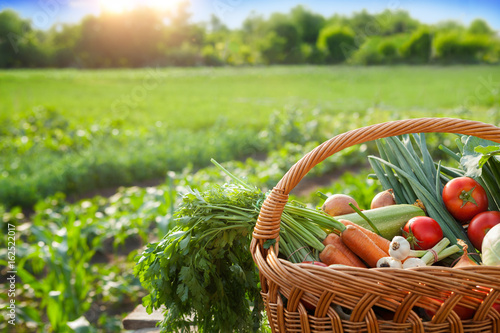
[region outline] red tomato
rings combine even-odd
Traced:
[[[419,216],[410,219],[403,228],[403,233],[405,237],[410,243],[411,247],[414,249],[420,249],[424,250],[432,248],[435,245],[443,238],[443,232],[438,222],[431,218],[426,216]]]
[[[468,237],[476,249],[481,250],[483,239],[488,231],[494,226],[500,223],[500,212],[496,211],[487,211],[478,214],[471,220],[468,227],[467,232]]]
[[[458,177],[449,181],[444,187],[442,197],[445,205],[447,209],[456,220],[462,223],[469,221],[476,215],[488,209],[488,200],[487,195],[483,187],[475,180],[469,177]]]

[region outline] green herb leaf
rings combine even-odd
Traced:
[[[276,239],[268,239],[270,240],[266,240],[263,245],[264,249],[268,249],[276,243]]]
[[[464,144],[462,157],[461,158],[460,163],[465,172],[465,176],[476,178],[481,177],[482,173],[482,169],[483,165],[487,162],[489,158],[494,155],[493,152],[500,150],[500,146],[496,143],[491,141],[482,139],[472,136],[463,136],[462,140]]]

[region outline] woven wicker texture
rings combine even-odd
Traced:
[[[263,298],[272,332],[489,332],[500,333],[500,315],[492,306],[500,297],[500,267],[482,266],[458,269],[438,266],[432,266],[409,269],[385,269],[345,267],[329,268],[306,264],[293,264],[286,260],[278,258],[280,221],[282,213],[290,192],[313,167],[328,157],[348,147],[381,138],[405,134],[437,132],[471,135],[500,143],[500,128],[479,122],[449,118],[421,118],[388,122],[356,129],[336,136],[317,147],[302,158],[287,172],[265,200],[253,233],[251,251],[260,273]],[[456,305],[476,310],[471,320],[461,320],[453,310]],[[431,321],[423,321],[421,313],[422,309],[432,310],[435,314]],[[375,311],[386,310],[389,316],[385,319],[376,318]],[[274,246],[268,249],[263,248],[264,241],[277,239]]]

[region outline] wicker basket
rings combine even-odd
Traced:
[[[335,153],[347,147],[381,138],[412,133],[435,132],[460,133],[494,141],[500,143],[500,128],[479,122],[448,118],[422,118],[387,122],[350,131],[336,136],[320,145],[300,159],[284,176],[271,192],[263,204],[253,235],[251,251],[260,273],[262,294],[272,332],[493,332],[500,333],[500,315],[492,306],[500,296],[500,267],[484,266],[459,269],[436,266],[407,269],[387,269],[344,267],[330,268],[305,264],[294,264],[278,257],[280,220],[289,193],[314,166]],[[457,304],[477,310],[471,320],[461,320],[453,310]],[[418,309],[426,309],[436,312],[431,320],[424,320]],[[379,319],[380,308],[392,314],[388,319]],[[268,249],[264,249],[264,241],[276,239],[275,245]],[[314,307],[315,311],[307,311],[304,304]]]

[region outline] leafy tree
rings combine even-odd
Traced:
[[[222,32],[227,32],[230,30],[229,29],[220,19],[220,18],[213,14],[212,14],[210,18],[209,24],[209,28],[210,32],[219,32],[224,31]]]
[[[378,46],[378,51],[383,57],[385,63],[393,63],[398,56],[398,50],[396,45],[392,41],[388,40],[383,40]]]
[[[76,53],[78,44],[81,38],[81,25],[75,25],[65,24],[58,27],[52,27],[48,32],[48,38],[52,52],[51,64],[57,67],[67,67],[79,65],[78,54]]]
[[[285,49],[286,41],[285,39],[277,35],[273,30],[266,35],[266,37],[260,40],[259,47],[260,52],[263,59],[266,64],[275,64],[284,63],[285,59],[283,50]]]
[[[426,28],[422,28],[417,31],[411,35],[410,39],[404,44],[402,46],[400,50],[403,58],[412,63],[426,63],[429,61],[431,54],[432,37],[430,31]]]
[[[331,62],[338,63],[345,61],[357,48],[355,44],[355,35],[351,28],[339,26],[330,26],[322,29],[318,38],[317,46],[321,50],[328,52],[328,57]]]
[[[169,43],[162,43],[164,36],[163,19],[165,18],[156,11],[146,8],[140,8],[130,12],[121,14],[104,14],[99,17],[88,17],[83,20],[81,28],[81,38],[78,47],[82,59],[88,67],[132,67],[145,66],[149,65],[159,58],[161,49],[158,49],[158,45],[163,45]],[[178,41],[182,44],[182,40]]]
[[[263,57],[267,63],[274,64],[284,64],[299,63],[301,59],[301,54],[300,49],[301,41],[298,29],[288,17],[282,14],[273,14],[268,22],[267,33],[265,39],[260,45],[260,49]]]
[[[41,41],[44,37],[40,32],[33,30],[29,20],[21,19],[15,11],[8,9],[0,12],[0,67],[4,68],[19,67],[38,67],[46,65],[46,61],[47,55],[41,50]]]
[[[366,39],[364,43],[360,47],[360,48],[353,53],[348,59],[349,63],[359,65],[374,65],[383,63],[384,59],[381,53],[378,48],[380,38],[377,36],[373,37],[370,37]]]
[[[325,21],[324,17],[318,14],[313,13],[302,6],[299,5],[291,10],[291,18],[292,22],[297,28],[302,42],[312,45],[315,45],[320,31],[324,25]]]
[[[267,29],[265,20],[263,16],[258,14],[252,11],[249,16],[243,21],[242,28],[242,32],[245,37],[263,37],[266,33]]]
[[[370,14],[364,9],[360,12],[355,12],[349,20],[349,26],[358,34],[364,37],[372,35],[378,35],[380,30],[379,25],[375,16]]]
[[[374,16],[380,25],[380,35],[391,35],[416,31],[420,25],[418,21],[412,18],[408,12],[403,10],[399,10],[393,11],[387,9],[378,15]]]
[[[468,32],[472,34],[477,34],[492,35],[495,33],[484,20],[480,19],[474,19],[476,20],[472,21],[468,29]]]
[[[452,20],[444,20],[446,21],[439,22],[435,25],[434,29],[438,32],[447,32],[454,31],[461,32],[465,31],[465,27],[459,22]]]
[[[481,58],[488,50],[492,44],[488,36],[482,35],[462,34],[451,31],[453,32],[442,33],[437,36],[434,43],[436,53],[436,57],[439,61],[447,63],[471,63],[480,62]]]
[[[302,55],[304,58],[304,62],[308,64],[323,64],[325,61],[326,54],[315,45],[311,45],[304,42],[301,46],[301,51]]]

